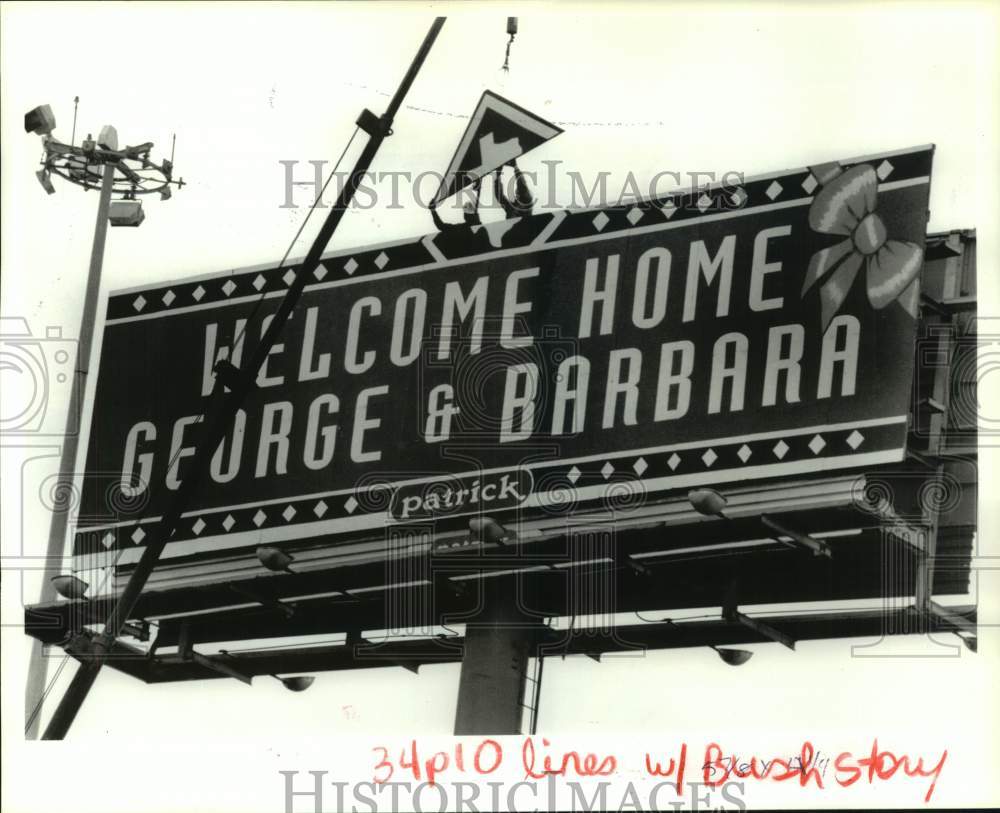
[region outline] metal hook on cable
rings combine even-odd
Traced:
[[[518,26],[516,17],[508,17],[507,22],[507,31],[509,38],[506,48],[505,59],[502,69],[506,72],[509,72],[509,58],[511,46],[514,41]]]

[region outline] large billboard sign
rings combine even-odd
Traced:
[[[417,522],[464,523],[477,511],[519,522],[557,510],[593,510],[638,488],[650,504],[689,487],[897,462],[904,452],[932,150],[926,147],[807,168],[612,208],[554,212],[473,227],[459,226],[420,239],[327,255],[270,355],[165,555],[183,557],[319,536],[330,543],[381,536],[386,526]],[[189,465],[219,358],[246,359],[293,278],[295,267],[262,267],[113,293],[108,304],[75,552],[81,565],[111,554],[121,562],[135,561]]]

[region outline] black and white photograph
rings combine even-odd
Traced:
[[[329,813],[333,811],[974,810],[1000,806],[1000,555],[996,468],[1000,443],[1000,3],[992,2],[64,2],[0,2],[0,461],[2,556],[2,808],[5,813]]]

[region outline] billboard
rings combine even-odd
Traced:
[[[626,506],[637,493],[648,505],[696,485],[740,482],[895,462],[904,454],[932,150],[930,146],[790,171],[603,209],[550,212],[478,226],[457,226],[423,238],[327,255],[266,362],[165,556],[196,556],[285,541],[320,538],[329,544],[381,536],[387,526],[421,522],[458,527],[479,511],[515,523],[554,513]],[[109,297],[74,554],[80,567],[112,556],[122,564],[136,560],[189,465],[220,357],[239,365],[260,338],[295,274],[295,265],[255,268],[117,292]]]

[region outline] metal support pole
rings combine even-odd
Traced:
[[[539,618],[524,614],[518,604],[515,579],[496,577],[481,580],[482,610],[466,627],[454,731],[455,735],[491,735],[520,734],[524,706],[527,667],[538,639]]]
[[[393,119],[443,25],[446,18],[440,17],[435,20],[383,116],[378,119],[366,111],[359,121],[370,137],[334,206],[329,213],[296,276],[250,359],[224,386],[217,376],[211,403],[215,405],[207,417],[187,474],[164,512],[163,517],[124,588],[101,633],[93,639],[92,650],[83,660],[44,733],[43,740],[63,739],[70,727],[149,578],[191,498],[197,491],[213,454],[226,435],[240,406],[253,387],[258,372],[316,268],[327,245],[370,166],[384,138],[390,134]],[[232,390],[226,395],[225,386]]]
[[[83,406],[92,346],[115,169],[113,163],[105,163],[103,172],[94,237],[87,280],[74,375],[63,441],[57,487],[57,493],[70,493],[73,487]],[[42,643],[36,639],[33,643],[29,662],[25,700],[25,738],[32,740],[37,738],[47,673],[47,666]],[[60,573],[69,516],[73,501],[67,499],[67,509],[53,511],[39,602],[45,605],[55,600],[57,594],[51,582],[51,577]]]

